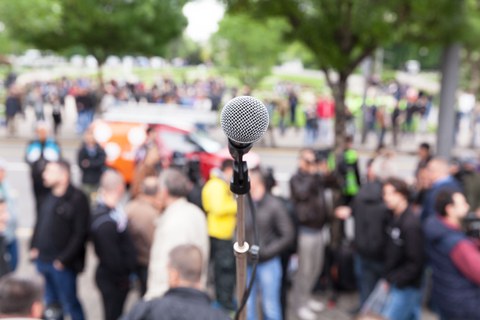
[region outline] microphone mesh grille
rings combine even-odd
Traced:
[[[237,143],[246,144],[254,143],[261,138],[268,128],[269,120],[268,112],[264,104],[257,99],[249,96],[240,96],[229,101],[223,108],[221,114],[221,126],[226,136],[231,140]]]

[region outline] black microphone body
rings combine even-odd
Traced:
[[[266,131],[268,127],[269,119],[268,112],[264,104],[255,98],[248,96],[240,96],[229,101],[224,107],[221,114],[221,125],[224,132],[228,138],[228,148],[230,153],[234,160],[234,172],[230,188],[233,193],[238,194],[245,194],[249,192],[250,188],[247,165],[243,160],[243,156],[250,151],[254,143],[260,139]]]

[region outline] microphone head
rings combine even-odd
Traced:
[[[254,143],[262,137],[268,128],[269,120],[269,115],[267,109],[263,103],[254,97],[248,96],[240,96],[231,100],[223,107],[220,120],[222,129],[227,137],[232,141],[241,145]]]

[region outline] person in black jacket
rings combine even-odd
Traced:
[[[396,178],[388,178],[384,184],[383,188],[384,200],[386,205],[393,213],[393,218],[387,228],[388,239],[385,252],[385,279],[387,283],[389,294],[388,301],[382,312],[382,316],[390,320],[405,319],[420,319],[421,311],[421,293],[420,289],[424,262],[424,257],[423,234],[419,217],[415,216],[409,206],[409,192],[407,184],[403,181]]]
[[[91,236],[99,262],[97,267],[95,279],[102,296],[104,308],[104,320],[115,320],[119,318],[123,311],[123,306],[130,288],[129,275],[135,271],[136,261],[136,256],[133,243],[127,227],[127,217],[120,205],[125,192],[125,187],[123,178],[118,172],[111,170],[107,170],[101,177],[99,192],[99,200],[93,211],[93,215],[91,225]]]
[[[260,250],[254,286],[251,291],[247,305],[247,320],[257,319],[257,302],[256,304],[257,291],[260,291],[262,295],[262,313],[265,319],[282,319],[282,309],[280,296],[281,292],[282,270],[280,254],[288,248],[294,240],[295,231],[292,223],[284,205],[281,200],[268,193],[266,187],[265,175],[260,168],[256,168],[250,171],[251,187],[251,194],[256,210],[256,225]],[[246,239],[250,246],[254,244],[253,226],[251,215],[246,215]],[[252,270],[250,266],[248,272],[250,279]]]
[[[327,218],[328,209],[326,203],[324,191],[325,180],[318,172],[318,166],[315,154],[312,149],[304,149],[300,151],[299,162],[299,167],[297,173],[293,175],[290,181],[290,192],[295,214],[299,224],[297,250],[299,263],[297,273],[293,285],[296,313],[302,319],[317,319],[316,313],[324,309],[323,304],[315,300],[311,299],[311,292],[321,272],[323,266],[325,251],[325,247],[322,230]]]
[[[103,148],[95,141],[92,128],[91,127],[84,133],[84,141],[78,152],[78,164],[82,174],[82,187],[84,191],[89,197],[90,201],[92,201],[95,193],[97,190],[100,179],[105,167],[106,154]]]
[[[87,237],[90,212],[88,201],[84,193],[70,184],[70,164],[64,160],[47,163],[43,176],[45,186],[51,188],[40,206],[31,242],[30,258],[36,261],[37,270],[45,277],[45,298],[46,306],[61,305],[64,313],[69,314],[73,320],[84,320],[84,314],[77,296],[76,282],[77,274],[83,270],[85,259],[85,248]]]
[[[391,219],[391,214],[383,200],[383,185],[382,178],[390,173],[381,171],[380,160],[370,159],[367,165],[366,183],[362,184],[359,191],[350,206],[339,206],[336,211],[337,216],[343,220],[353,215],[355,222],[355,232],[354,247],[356,252],[355,257],[355,273],[360,295],[359,311],[374,289],[376,284],[382,277],[384,273],[385,245],[387,241],[387,235],[385,231]]]
[[[201,251],[197,246],[190,244],[184,244],[173,248],[169,254],[169,289],[163,297],[137,303],[131,311],[121,319],[124,320],[189,320],[193,319],[198,320],[229,320],[230,318],[222,311],[211,306],[211,302],[208,296],[203,290],[201,278],[202,276],[203,260]]]

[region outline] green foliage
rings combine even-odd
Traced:
[[[291,41],[299,41],[314,54],[316,65],[325,72],[327,81],[332,91],[336,104],[336,145],[341,145],[345,134],[345,100],[347,79],[355,70],[362,60],[373,53],[376,49],[394,43],[409,42],[420,42],[426,45],[447,43],[458,39],[465,26],[464,17],[465,11],[461,1],[443,0],[283,0],[224,0],[229,13],[247,13],[260,20],[270,17],[282,17],[291,25],[285,36]],[[336,71],[337,77],[332,77],[330,70]]]
[[[218,32],[212,38],[212,45],[213,59],[226,73],[235,74],[243,84],[253,88],[257,87],[261,80],[270,73],[272,68],[278,60],[279,54],[284,47],[282,40],[282,34],[288,30],[287,24],[283,19],[273,18],[266,19],[263,23],[255,20],[244,14],[226,16],[220,23]]]
[[[0,18],[15,37],[40,49],[59,51],[76,48],[81,52],[87,52],[95,56],[101,65],[109,55],[162,55],[166,44],[180,34],[186,25],[186,19],[182,13],[182,7],[186,0],[64,0],[17,0],[13,1],[4,0],[0,1]]]
[[[202,63],[201,51],[201,47],[199,44],[187,37],[179,37],[168,44],[167,49],[166,47],[164,58],[171,60],[172,59],[180,57],[186,60],[188,64],[192,64],[194,65]]]

